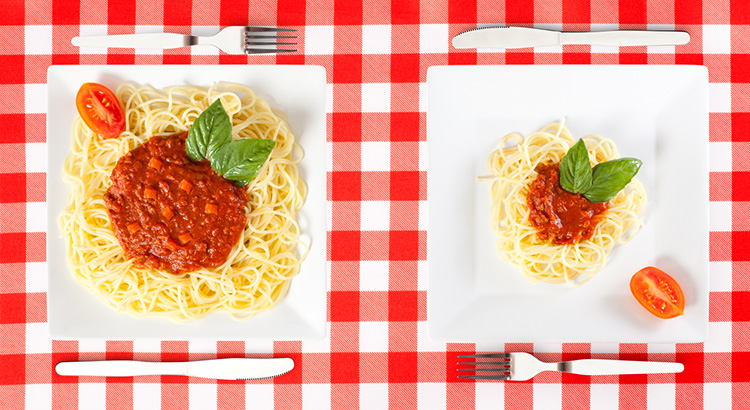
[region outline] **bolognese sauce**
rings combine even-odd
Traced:
[[[538,177],[531,183],[527,197],[527,204],[530,209],[529,221],[533,227],[537,229],[537,238],[557,244],[574,244],[592,237],[599,216],[607,210],[609,203],[592,203],[580,194],[573,194],[563,189],[559,182],[559,164],[545,164],[537,168]]]
[[[186,154],[185,147],[186,132],[165,137],[155,136],[119,159],[111,175],[112,184],[104,196],[114,233],[128,257],[134,259],[137,266],[159,270],[168,270],[175,274],[194,271],[204,267],[215,267],[224,263],[247,223],[246,208],[248,199],[246,190],[237,186],[215,173],[208,161],[192,162]]]

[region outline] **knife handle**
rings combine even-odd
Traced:
[[[95,376],[118,377],[124,377],[148,375],[184,375],[186,372],[186,362],[152,362],[121,360],[108,360],[106,361],[76,361],[60,362],[56,365],[55,369],[58,374],[64,376]]]
[[[133,34],[94,36],[73,37],[71,41],[74,46],[83,47],[98,47],[107,48],[111,47],[126,48],[161,49],[165,49],[178,48],[190,45],[189,36],[173,33],[144,33],[142,34]]]
[[[656,31],[634,30],[620,30],[618,31],[582,32],[562,32],[560,38],[561,44],[584,44],[610,46],[644,46],[667,45],[681,45],[686,44],[690,41],[690,37],[689,33],[682,31]]]

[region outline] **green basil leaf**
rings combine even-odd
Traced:
[[[186,151],[190,159],[194,161],[199,161],[205,159],[211,159],[215,152],[221,147],[231,141],[231,122],[219,98],[202,113],[198,117],[190,128],[186,142]]]
[[[610,200],[628,184],[637,173],[642,165],[641,161],[635,158],[621,158],[608,161],[598,164],[593,168],[592,175],[592,186],[582,194],[591,202],[606,202]]]
[[[247,185],[254,179],[270,155],[275,145],[275,141],[271,140],[255,139],[240,139],[228,143],[221,147],[216,151],[211,159],[212,168],[219,174],[241,186]]]
[[[592,184],[592,170],[584,140],[580,139],[568,151],[559,164],[560,184],[562,188],[571,193],[582,193],[588,190]]]

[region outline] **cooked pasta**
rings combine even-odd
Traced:
[[[305,201],[306,187],[298,172],[298,164],[302,157],[301,147],[296,143],[283,114],[273,109],[248,87],[221,82],[208,88],[192,86],[175,86],[160,90],[125,82],[115,92],[123,106],[126,118],[126,128],[118,138],[104,139],[92,132],[80,118],[76,118],[72,132],[72,150],[64,163],[63,178],[71,187],[68,204],[58,220],[68,245],[68,261],[76,280],[114,309],[137,316],[164,316],[177,321],[196,319],[215,311],[225,311],[238,320],[275,307],[286,294],[293,277],[298,273],[306,248],[299,243],[300,231],[295,214]],[[118,159],[153,136],[163,136],[186,131],[197,117],[216,99],[220,99],[231,120],[233,138],[262,138],[276,141],[270,157],[253,182],[246,187],[248,196],[247,222],[238,242],[232,249],[225,263],[217,267],[179,274],[138,267],[124,252],[112,230],[103,196],[111,184],[110,175]]]
[[[493,177],[481,178],[490,180],[491,216],[493,230],[497,235],[496,246],[499,256],[520,269],[531,282],[564,283],[575,286],[585,283],[604,267],[608,256],[615,245],[628,242],[636,235],[641,225],[639,217],[645,209],[646,199],[645,191],[641,183],[634,179],[609,202],[608,210],[601,215],[590,239],[571,244],[558,245],[538,238],[537,231],[529,221],[530,207],[526,204],[529,186],[537,176],[536,168],[543,164],[559,162],[576,141],[562,123],[553,123],[525,137],[517,133],[508,134],[501,140],[500,147],[490,155],[486,164]],[[592,165],[620,157],[613,141],[598,135],[583,137]]]

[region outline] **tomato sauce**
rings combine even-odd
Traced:
[[[530,209],[529,219],[532,226],[537,229],[537,238],[557,244],[575,244],[582,240],[590,239],[598,221],[597,217],[606,211],[609,203],[592,203],[580,194],[572,194],[562,188],[559,182],[559,164],[546,164],[537,168],[538,176],[531,184],[527,196],[527,204]]]
[[[214,172],[208,161],[192,162],[185,152],[186,133],[164,137],[153,137],[118,160],[111,174],[112,183],[104,197],[114,232],[127,256],[133,259],[137,266],[166,271],[176,274],[198,270],[203,267],[215,267],[224,263],[247,223],[246,207],[248,199],[246,190],[234,184]]]

